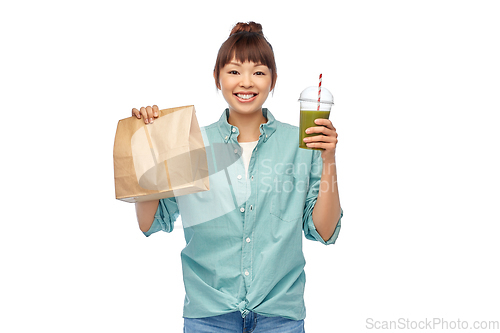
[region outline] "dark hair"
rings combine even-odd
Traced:
[[[259,23],[251,22],[246,23],[238,22],[233,28],[228,38],[221,46],[218,53],[214,70],[214,77],[217,88],[220,89],[220,70],[234,58],[242,63],[248,61],[261,64],[266,66],[270,69],[272,82],[271,87],[271,91],[274,87],[277,79],[277,73],[274,55],[271,45],[264,36],[262,32],[262,27]]]

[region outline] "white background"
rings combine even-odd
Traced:
[[[279,75],[275,93],[265,104],[280,121],[298,125],[298,95],[307,86],[316,85],[319,73],[323,73],[323,84],[336,98],[331,118],[339,134],[337,157],[341,202],[345,214],[337,244],[326,247],[317,242],[305,241],[307,332],[367,332],[367,317],[379,321],[407,318],[415,321],[438,318],[449,321],[500,320],[499,254],[500,246],[498,117],[500,83],[499,16],[498,1],[327,1],[279,2],[140,1],[5,1],[0,5],[2,148],[2,185],[0,245],[0,332],[182,332],[183,289],[180,254],[185,243],[180,218],[173,233],[158,233],[146,239],[137,227],[134,205],[115,200],[112,151],[117,121],[130,116],[131,108],[156,104],[161,108],[195,104],[201,126],[217,121],[226,105],[221,94],[216,92],[212,72],[218,49],[237,21],[259,21],[275,52]]]

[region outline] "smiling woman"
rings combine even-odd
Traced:
[[[341,209],[336,189],[330,193],[320,193],[320,182],[334,181],[334,171],[323,173],[323,166],[334,150],[336,133],[332,125],[314,127],[329,144],[322,154],[318,151],[298,149],[299,127],[277,121],[272,113],[263,106],[277,79],[276,65],[272,47],[264,36],[260,23],[237,23],[219,50],[213,74],[216,83],[228,105],[218,121],[202,129],[209,162],[210,191],[164,199],[137,208],[138,215],[145,216],[141,229],[147,237],[160,230],[171,232],[176,218],[182,216],[186,245],[181,254],[186,295],[183,310],[184,332],[232,332],[236,331],[304,333],[305,306],[304,301],[305,273],[305,260],[302,250],[302,231],[306,238],[326,245],[334,244],[340,230]],[[228,157],[235,162],[225,166]],[[135,115],[140,119],[141,113],[135,109]]]

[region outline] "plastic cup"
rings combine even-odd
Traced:
[[[302,140],[306,137],[310,137],[322,134],[320,133],[305,134],[305,130],[310,127],[322,126],[313,122],[318,118],[329,119],[331,108],[334,104],[333,100],[333,96],[328,90],[323,87],[321,89],[321,97],[318,111],[318,87],[309,87],[303,90],[298,101],[300,102],[300,114],[299,137],[299,148],[317,150],[324,150],[320,148],[313,148],[307,147],[305,142]]]

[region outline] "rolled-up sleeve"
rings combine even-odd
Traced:
[[[312,217],[313,210],[318,198],[323,164],[320,151],[315,150],[313,153],[308,191],[305,204],[303,216],[303,229],[306,239],[320,242],[325,245],[334,244],[339,234],[341,227],[341,220],[343,215],[343,211],[341,208],[341,214],[335,230],[332,236],[325,242],[318,232],[314,224]]]
[[[172,198],[160,199],[159,204],[157,210],[155,214],[154,220],[149,230],[145,232],[143,232],[146,237],[148,237],[152,234],[161,230],[169,233],[173,230],[175,222],[179,215],[179,211],[177,203],[175,197],[170,197]]]

